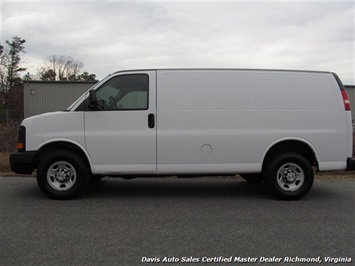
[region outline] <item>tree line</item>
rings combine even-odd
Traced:
[[[85,65],[80,61],[76,60],[69,56],[62,56],[54,55],[48,56],[46,60],[44,60],[43,64],[39,66],[36,75],[31,75],[28,73],[21,77],[21,73],[25,72],[27,69],[21,66],[21,55],[25,53],[25,45],[26,40],[16,36],[10,41],[6,40],[7,47],[4,47],[0,42],[0,81],[1,89],[9,89],[14,85],[22,82],[25,80],[44,80],[49,81],[72,80],[78,80],[91,81],[96,79],[96,75],[83,70]]]
[[[0,42],[0,111],[3,109],[23,109],[23,83],[31,80],[54,81],[61,81],[65,80],[74,81],[95,81],[97,76],[84,70],[84,65],[81,61],[76,60],[69,56],[59,55],[52,55],[47,57],[43,64],[39,66],[36,75],[31,75],[30,73],[24,74],[28,68],[22,67],[21,56],[26,53],[25,46],[26,40],[20,37],[14,36],[11,41],[7,40],[3,46]]]
[[[90,74],[86,71],[82,71],[84,65],[83,63],[68,56],[61,56],[53,55],[48,57],[46,62],[40,68],[37,75],[40,80],[58,81],[63,80],[75,80],[92,81],[96,79],[96,74]]]

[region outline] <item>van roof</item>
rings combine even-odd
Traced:
[[[329,71],[306,70],[299,70],[279,69],[247,69],[239,68],[241,69],[235,68],[156,68],[154,69],[136,69],[122,70],[114,72],[113,74],[125,72],[129,72],[150,71],[202,71],[252,71],[256,71],[277,72],[292,72],[309,73],[313,73],[334,74],[333,72]]]

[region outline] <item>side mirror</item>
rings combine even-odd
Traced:
[[[90,90],[89,93],[89,108],[92,108],[93,109],[97,107],[97,102],[96,91],[94,90]]]

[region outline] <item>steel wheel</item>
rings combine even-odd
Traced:
[[[54,189],[58,191],[65,191],[69,189],[75,184],[77,177],[76,171],[72,164],[69,163],[65,161],[58,161],[60,162],[56,162],[50,166],[47,172],[47,180],[49,185]]]
[[[41,157],[37,172],[37,182],[42,192],[51,198],[65,200],[77,197],[87,186],[90,179],[91,173],[89,170],[89,166],[84,157],[74,151],[68,150],[50,150]]]
[[[296,200],[301,198],[307,194],[312,187],[314,176],[313,168],[310,162],[303,156],[299,154],[290,152],[288,153],[281,153],[270,158],[266,164],[264,171],[263,169],[265,184],[269,190],[276,198],[286,200]]]
[[[294,163],[286,163],[280,167],[277,173],[277,182],[278,184],[283,190],[288,191],[295,191],[299,189],[303,184],[304,183],[305,175],[301,167],[298,165]]]

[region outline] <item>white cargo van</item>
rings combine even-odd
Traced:
[[[77,196],[86,186],[90,180],[104,176],[133,177],[175,175],[173,176],[234,175],[239,174],[248,181],[255,182],[263,181],[275,196],[282,199],[299,199],[311,189],[315,170],[322,171],[354,169],[354,162],[352,158],[352,120],[349,101],[343,86],[336,74],[328,72],[218,69],[162,69],[149,70],[120,71],[109,76],[93,87],[65,111],[43,114],[25,119],[19,129],[18,152],[10,155],[11,167],[15,173],[30,174],[36,168],[38,185],[45,194],[56,199],[68,199]]]

